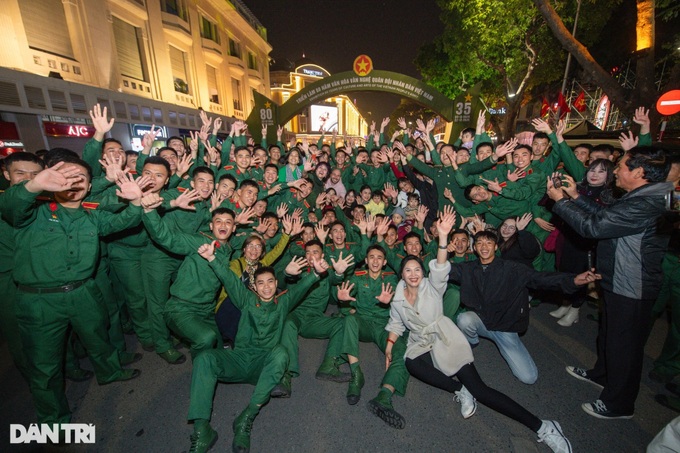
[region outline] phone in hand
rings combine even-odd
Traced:
[[[562,181],[560,177],[558,176],[556,176],[552,178],[552,181],[555,188],[561,188],[562,186]]]

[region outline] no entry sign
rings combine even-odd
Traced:
[[[663,115],[672,115],[680,112],[680,90],[672,90],[663,94],[658,100],[656,106],[658,112]]]

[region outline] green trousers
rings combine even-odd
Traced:
[[[85,346],[96,374],[97,380],[100,384],[111,382],[120,377],[122,373],[118,352],[111,344],[108,337],[108,317],[105,305],[93,295],[97,291],[95,282],[91,280],[84,285],[68,293],[44,294],[33,294],[17,290],[16,312],[25,354],[28,359],[29,369],[29,383],[39,423],[66,423],[70,421],[71,415],[64,391],[63,362],[69,324]]]
[[[359,357],[359,341],[364,342],[374,342],[384,354],[387,343],[388,333],[385,329],[387,321],[385,320],[368,318],[356,315],[349,315],[345,317],[346,326],[343,344],[343,352],[351,356]],[[406,349],[406,344],[404,336],[398,338],[392,348],[392,361],[383,378],[381,385],[391,385],[399,396],[404,396],[410,375],[407,370],[405,365],[404,356]]]
[[[121,353],[126,351],[125,337],[122,328],[120,317],[120,305],[118,300],[114,294],[109,274],[109,260],[107,256],[103,256],[100,260],[94,279],[98,292],[92,291],[93,296],[100,299],[106,308],[108,316],[108,332],[109,340],[114,347]]]
[[[345,318],[336,317],[336,318],[327,317],[322,314],[314,315],[316,314],[297,313],[294,311],[288,315],[284,325],[281,341],[281,345],[285,347],[289,355],[290,359],[289,371],[295,376],[300,375],[299,361],[298,335],[304,338],[319,339],[329,339],[325,354],[325,358],[340,356],[342,354],[344,333],[346,326]]]
[[[170,330],[181,338],[188,341],[191,355],[194,359],[198,353],[207,349],[222,348],[223,342],[216,323],[214,310],[208,310],[204,313],[188,311],[164,311],[164,317],[165,321]],[[177,300],[174,296],[172,299]]]
[[[8,348],[15,365],[25,379],[28,380],[28,366],[27,359],[22,346],[21,336],[15,312],[16,298],[16,286],[13,280],[10,272],[2,272],[0,275],[0,301],[0,332],[7,342]]]
[[[132,322],[137,337],[142,344],[146,345],[154,343],[148,321],[148,314],[142,272],[142,257],[147,247],[131,247],[113,243],[108,245],[108,249],[110,265],[110,275],[116,297],[124,304]]]
[[[667,252],[662,263],[663,277],[662,287],[658,297],[653,308],[653,313],[655,317],[665,310],[666,306],[670,303],[671,315],[671,321],[665,342],[660,355],[654,363],[654,368],[658,373],[666,375],[670,377],[680,374],[680,257]]]
[[[194,359],[190,395],[190,402],[188,420],[203,419],[210,420],[214,395],[217,382],[254,384],[255,388],[249,404],[262,405],[269,401],[271,391],[280,381],[288,366],[289,361],[288,354],[283,346],[277,345],[272,350],[252,349],[222,349],[206,350],[197,355]]]
[[[148,324],[151,332],[151,336],[157,352],[162,353],[167,351],[173,347],[169,331],[163,316],[165,306],[170,297],[169,289],[182,261],[168,255],[152,246],[148,246],[142,258],[142,272],[147,306]]]
[[[460,309],[461,302],[460,295],[460,286],[452,284],[448,284],[447,289],[444,295],[443,300],[443,311],[444,315],[451,319],[455,324],[458,313]]]

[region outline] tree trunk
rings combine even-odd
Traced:
[[[506,98],[508,106],[507,112],[503,119],[499,124],[501,140],[506,140],[515,135],[515,125],[521,107],[520,96],[517,95],[512,98]]]

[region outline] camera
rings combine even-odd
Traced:
[[[680,189],[676,187],[676,189],[669,192],[665,195],[666,209],[669,211],[680,212]]]

